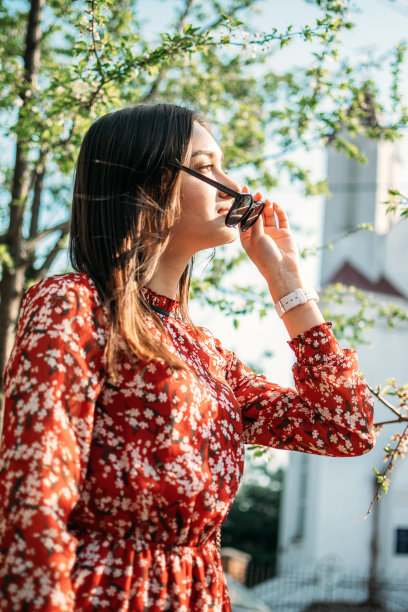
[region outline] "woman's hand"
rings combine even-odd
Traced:
[[[258,268],[267,281],[274,303],[295,289],[303,287],[299,266],[299,256],[297,247],[289,227],[288,219],[284,211],[278,204],[265,200],[265,207],[263,213],[254,225],[247,232],[239,232],[242,245],[248,255]],[[255,201],[259,201],[263,198],[259,192],[254,197]],[[242,192],[249,192],[245,186]]]

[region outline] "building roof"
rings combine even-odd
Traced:
[[[329,284],[335,283],[339,282],[347,286],[354,286],[362,290],[389,295],[406,299],[407,296],[403,294],[388,280],[383,275],[376,281],[372,281],[365,276],[350,263],[348,262],[344,262],[333,276],[329,280]]]

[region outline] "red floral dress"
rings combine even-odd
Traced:
[[[146,298],[159,313],[167,332],[165,343],[186,362],[186,369],[174,372],[163,362],[140,363],[136,370],[123,358],[116,381],[107,377],[102,356],[106,339],[107,315],[92,281],[85,274],[69,274],[48,278],[29,289],[22,301],[16,340],[6,371],[6,409],[0,468],[0,610],[79,611],[229,611],[230,606],[215,536],[234,499],[243,470],[244,442],[333,456],[359,455],[373,448],[371,397],[357,370],[356,354],[339,348],[328,323],[314,328],[290,342],[298,358],[293,370],[297,390],[280,388],[246,367],[204,328],[197,340],[188,325],[177,318],[178,302],[145,290]]]

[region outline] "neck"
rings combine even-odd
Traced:
[[[171,251],[170,249],[166,249],[160,258],[154,273],[148,285],[149,288],[160,295],[168,297],[172,299],[176,299],[178,291],[180,279],[188,263],[190,258],[180,254]]]

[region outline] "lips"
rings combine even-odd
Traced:
[[[226,208],[222,208],[217,211],[218,214],[224,214],[228,213],[229,209],[229,207],[224,207]]]

